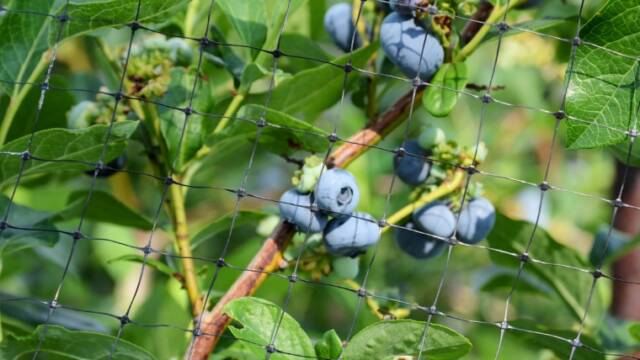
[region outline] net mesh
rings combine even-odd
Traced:
[[[599,354],[603,351],[583,343],[581,339],[597,283],[605,281],[639,285],[636,281],[616,277],[603,269],[604,252],[594,268],[584,268],[533,256],[529,251],[535,247],[545,200],[552,193],[560,193],[603,203],[611,207],[610,222],[604,248],[609,245],[616,217],[621,208],[639,210],[638,206],[626,203],[621,199],[629,169],[624,170],[621,185],[613,199],[597,194],[578,191],[552,182],[552,163],[562,122],[584,123],[627,136],[627,161],[631,158],[637,131],[634,117],[624,129],[576,117],[565,110],[567,94],[572,79],[577,49],[582,46],[601,49],[613,57],[623,57],[638,62],[639,58],[580,39],[584,1],[580,2],[574,38],[564,38],[508,23],[508,10],[496,23],[455,15],[455,20],[491,26],[496,33],[495,54],[489,68],[487,85],[478,93],[467,89],[457,89],[422,81],[419,77],[407,78],[354,66],[352,61],[356,43],[356,32],[351,39],[351,48],[344,63],[334,62],[285,49],[283,41],[291,10],[292,0],[281,0],[286,6],[284,19],[278,29],[274,48],[260,48],[247,44],[218,41],[210,30],[219,8],[214,0],[209,4],[203,33],[198,36],[183,36],[155,28],[141,20],[146,1],[138,0],[130,19],[122,22],[129,35],[117,86],[110,90],[67,87],[53,84],[58,51],[68,27],[75,23],[111,23],[112,19],[101,19],[99,14],[86,18],[68,15],[68,0],[57,14],[29,10],[27,6],[1,8],[2,16],[37,17],[46,18],[54,32],[44,75],[32,82],[0,79],[2,83],[10,85],[30,85],[40,89],[33,118],[29,119],[31,132],[24,148],[0,152],[0,156],[19,159],[19,167],[9,194],[9,201],[3,212],[0,232],[11,231],[41,233],[56,232],[71,242],[60,274],[51,274],[51,281],[56,281],[55,291],[46,299],[23,296],[3,296],[0,302],[37,305],[47,309],[33,358],[38,358],[49,325],[57,312],[76,312],[111,318],[119,323],[109,357],[116,355],[120,341],[127,327],[150,328],[167,328],[188,334],[191,339],[187,357],[191,357],[196,340],[201,336],[226,337],[230,335],[206,333],[202,327],[207,307],[215,293],[228,291],[229,286],[219,281],[221,271],[246,272],[263,272],[270,278],[286,282],[286,291],[268,343],[261,343],[241,338],[237,340],[265,347],[266,359],[277,353],[308,358],[303,354],[292,354],[276,347],[276,339],[299,286],[322,288],[348,294],[355,302],[344,340],[348,342],[359,328],[363,309],[368,299],[393,303],[422,313],[425,321],[417,357],[423,358],[433,323],[439,320],[448,324],[462,323],[489,327],[499,331],[494,358],[500,358],[505,334],[516,331],[538,337],[548,337],[564,342],[570,350],[569,360],[575,358],[577,349]],[[482,244],[466,244],[456,240],[456,234],[439,240],[447,243],[445,258],[433,280],[437,285],[429,303],[417,303],[370,289],[369,283],[378,259],[379,245],[373,248],[358,286],[350,287],[341,283],[308,278],[299,274],[308,235],[290,261],[289,271],[267,271],[233,264],[229,259],[243,202],[278,204],[279,200],[248,189],[260,150],[260,140],[266,129],[326,139],[329,145],[324,154],[324,164],[332,164],[337,146],[350,146],[363,152],[371,150],[390,159],[401,151],[407,156],[424,157],[404,151],[404,147],[409,138],[419,96],[426,87],[438,87],[479,103],[476,128],[472,130],[475,162],[491,107],[532,112],[553,123],[553,135],[544,152],[544,176],[536,181],[493,172],[471,166],[458,166],[465,176],[460,206],[468,201],[468,190],[473,178],[480,177],[488,181],[507,182],[537,190],[536,212],[529,240],[524,250],[515,252]],[[240,122],[255,126],[255,133],[238,186],[183,183],[170,172],[168,176],[110,167],[105,161],[113,138],[112,130],[124,101],[141,105],[149,104],[180,115],[177,152],[183,151],[183,142],[191,121],[196,116],[208,122]],[[124,86],[136,37],[154,33],[196,43],[198,50],[195,74],[200,74],[209,49],[242,48],[272,56],[272,63],[261,114],[254,117],[209,113],[196,105],[200,76],[185,88],[186,106],[158,101],[126,92]],[[526,33],[541,38],[568,44],[571,48],[558,108],[548,109],[507,101],[493,94],[506,34],[512,31]],[[282,58],[329,65],[344,70],[336,121],[329,132],[292,128],[267,121],[267,113],[278,78],[279,64]],[[86,161],[42,158],[33,154],[48,97],[54,92],[76,92],[113,98],[113,106],[102,145],[97,157]],[[584,312],[575,337],[568,338],[536,329],[529,329],[509,323],[513,297],[530,266],[553,268],[579,277],[590,276],[593,280],[583,300]],[[139,274],[121,313],[115,313],[65,304],[60,301],[79,245],[86,242],[102,242],[127,249],[142,256]],[[171,190],[176,188],[193,191],[218,192],[234,197],[230,225],[220,252],[215,258],[200,254],[184,256],[162,248],[157,230]],[[520,262],[505,299],[501,317],[491,321],[467,318],[441,310],[442,294],[452,274],[451,262],[459,248],[469,248],[514,259]],[[159,255],[178,262],[188,260],[207,265],[208,284],[199,314],[191,327],[167,323],[144,323],[136,320],[132,310],[144,281],[149,259]],[[92,169],[90,186],[81,203],[80,215],[76,225],[65,230],[38,227],[12,215],[25,170],[43,164],[84,166]],[[152,208],[152,226],[140,246],[116,239],[92,235],[86,224],[87,214],[100,198],[94,195],[100,188],[97,178],[105,170],[122,172],[160,184],[159,200]],[[402,131],[402,139],[397,149],[371,142],[364,134],[349,137],[340,135],[350,131],[341,127],[348,91],[349,78],[353,76],[373,76],[407,84],[412,88],[405,98],[409,114]],[[388,226],[421,233],[419,230],[385,222],[393,208],[392,197],[397,186],[395,174],[390,180],[384,196],[384,209],[376,221],[381,230]],[[440,10],[437,1],[424,11],[437,15]],[[361,1],[356,12],[357,24],[366,1]],[[441,160],[426,156],[424,160],[435,163]],[[421,51],[428,51],[425,38]]]

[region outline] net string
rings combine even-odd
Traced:
[[[174,170],[177,166],[189,121],[194,112],[192,108],[197,88],[204,56],[204,46],[198,46],[198,58],[193,83],[189,93],[187,106],[180,111],[184,113],[183,122],[179,137],[176,154],[169,169],[169,173],[165,179],[160,200],[155,212],[152,228],[149,234],[146,245],[143,249],[143,257],[140,271],[134,291],[124,315],[120,316],[120,325],[117,331],[117,334],[112,346],[109,358],[113,358],[116,351],[125,327],[130,321],[129,316],[140,289],[148,260],[152,248],[153,240],[164,204],[171,186],[180,186],[175,184],[173,177]],[[205,25],[203,37],[200,44],[206,44],[215,0],[211,0],[208,10]],[[129,58],[135,31],[132,31],[131,39],[127,53],[127,63]],[[141,4],[141,0],[139,0],[139,7],[136,16],[136,24],[138,20]],[[125,67],[122,80],[126,75],[126,65]]]
[[[68,235],[72,235],[75,233],[69,232],[71,233],[67,233]],[[15,156],[21,153],[14,153],[16,154],[12,154]],[[609,200],[604,200],[607,201],[611,201]]]
[[[239,212],[240,203],[247,193],[245,188],[247,184],[250,172],[253,166],[259,143],[260,137],[267,122],[266,117],[276,80],[276,75],[281,54],[281,37],[283,33],[288,19],[291,6],[291,0],[287,0],[286,8],[282,23],[276,37],[275,49],[269,52],[273,57],[273,64],[265,101],[263,109],[256,125],[256,133],[248,163],[244,170],[241,182],[240,187],[236,193],[236,199],[233,210],[231,222],[227,237],[222,250],[216,264],[217,264],[206,292],[202,310],[195,322],[195,329],[192,334],[191,343],[188,350],[187,358],[190,359],[192,356],[196,338],[201,335],[201,327],[206,308],[211,292],[213,291],[220,272],[226,262],[225,257],[228,251],[232,238]]]
[[[404,155],[405,151],[404,148],[407,143],[411,126],[414,116],[414,109],[417,94],[422,82],[420,78],[420,71],[424,58],[428,37],[426,33],[421,45],[420,55],[416,73],[412,83],[412,88],[411,99],[407,121],[403,131],[402,142],[401,147],[397,153]],[[354,313],[349,330],[345,339],[345,343],[349,342],[354,333],[362,304],[366,298],[367,292],[366,288],[370,273],[374,264],[379,247],[379,242],[373,247],[373,251],[364,274],[363,279],[357,292],[357,301],[355,307]],[[395,183],[397,180],[397,174],[394,172],[391,179],[385,199],[385,204],[383,212],[383,216],[380,224],[385,224],[391,204],[391,197]],[[430,9],[437,9],[438,0],[436,0]],[[382,226],[380,229],[380,237],[382,234]],[[338,359],[342,359],[343,351]],[[438,12],[433,10],[431,12]]]
[[[571,43],[573,40],[537,30],[528,27],[523,24],[510,24],[504,31],[510,31],[514,30],[519,32],[532,34],[567,43]],[[473,23],[495,27],[497,32],[503,31],[500,28],[506,24],[499,22],[491,22],[483,21],[466,16],[457,14],[453,14],[439,10],[433,15],[440,16],[438,15],[448,16],[454,19],[469,23]],[[57,14],[29,10],[15,9],[0,5],[0,12],[21,14],[46,17],[57,18]],[[610,53],[614,55],[632,60],[638,60],[638,56],[636,56],[603,46],[589,41],[583,40],[581,44],[599,49]],[[68,16],[69,21],[99,24],[108,26],[114,24],[114,19],[86,18],[75,16]],[[189,40],[199,41],[200,39],[190,36],[185,36],[180,34],[161,31],[147,26],[142,25],[141,29],[172,37],[176,37]],[[266,52],[270,50],[246,44],[213,42],[219,45],[233,47],[241,47],[257,51]],[[428,13],[431,9],[421,6],[413,6],[414,9],[419,9],[424,13]],[[384,0],[375,0],[377,3],[390,5],[392,1]],[[569,20],[567,19],[552,17],[546,17],[542,20]],[[315,61],[323,62],[325,60],[309,57],[305,58]],[[304,55],[299,56],[304,57]]]
[[[495,322],[475,319],[468,319],[455,314],[451,314],[436,310],[432,315],[457,322],[469,324],[478,325],[489,328],[495,328],[497,324]],[[523,328],[511,325],[509,325],[508,330],[561,341],[569,345],[572,343],[573,339],[537,330]],[[147,329],[160,328],[169,328],[187,334],[192,333],[194,330],[179,325],[167,323],[147,323],[141,322],[131,319],[129,325]],[[112,313],[70,306],[60,303],[58,309],[110,318],[119,321],[121,316]],[[16,302],[30,303],[47,307],[49,302],[48,301],[27,297],[20,297],[4,298],[0,296],[0,300],[7,303]],[[629,359],[640,360],[639,356],[612,352],[606,352],[585,344],[580,344],[579,346],[590,352],[607,356],[613,356],[620,357],[625,356]],[[264,343],[258,343],[248,339],[242,338],[236,338],[232,336],[224,334],[217,334],[202,332],[202,335],[213,336],[232,339],[258,346],[264,346]],[[414,309],[428,313],[429,309],[417,304],[403,301],[406,306],[410,306]],[[382,300],[398,301],[398,299],[381,296],[376,296]],[[312,287],[318,285],[310,281],[305,281],[301,279],[302,283]],[[285,281],[289,281],[287,277],[279,273],[277,277]],[[356,293],[357,291],[351,288],[345,287],[342,290]],[[302,357],[306,355],[292,353],[286,354]],[[284,352],[278,349],[273,349],[280,354]]]
[[[38,102],[36,108],[36,112],[28,142],[25,150],[21,155],[21,159],[16,180],[12,188],[7,206],[4,212],[2,224],[0,228],[0,237],[3,234],[5,229],[8,228],[7,224],[10,214],[20,182],[28,160],[29,160],[35,135],[40,121],[46,95],[49,87],[48,87],[57,57],[58,48],[62,38],[64,27],[68,21],[67,12],[69,1],[66,0],[62,9],[62,14],[58,17],[52,18],[59,22],[55,40],[51,50],[51,56],[45,74],[43,83],[41,87]],[[44,329],[38,335],[38,342],[32,359],[36,359],[46,335],[47,329],[46,324],[54,312],[61,286],[61,282],[55,292],[53,300],[49,302],[49,308],[46,316]],[[8,239],[7,242],[3,242],[0,251],[7,245]],[[68,270],[69,262],[65,266],[64,275]],[[46,26],[51,26],[51,20]]]
[[[549,153],[546,163],[544,175],[539,187],[540,195],[537,212],[531,235],[524,251],[521,256],[518,271],[505,301],[504,315],[502,321],[499,325],[500,329],[500,335],[495,356],[496,360],[500,357],[506,329],[510,326],[508,320],[510,305],[511,301],[529,258],[529,252],[533,244],[540,220],[545,196],[548,189],[548,181],[553,153],[557,138],[560,121],[564,118],[566,101],[573,71],[577,52],[577,48],[581,43],[578,41],[572,41],[571,53],[569,60],[569,65],[566,72],[565,83],[558,114],[563,116],[556,116],[556,123],[554,127]],[[585,1],[581,0],[578,12],[575,39],[579,39],[581,24],[581,18],[583,13]]]
[[[421,338],[418,353],[418,360],[422,358],[431,325],[434,312],[437,311],[439,299],[446,280],[453,251],[454,246],[460,242],[457,239],[458,225],[462,211],[469,189],[472,177],[475,173],[475,164],[477,164],[477,159],[487,107],[491,99],[491,92],[494,81],[504,35],[504,31],[500,31],[498,35],[497,44],[491,70],[490,77],[486,92],[483,96],[481,102],[480,117],[477,131],[472,163],[467,174],[459,205],[461,210],[455,217],[455,224],[453,233],[450,241],[447,245],[447,254],[444,267],[437,288],[432,305],[428,308],[427,317]],[[502,17],[502,23],[505,24],[510,7],[508,0],[506,2],[506,10]]]
[[[341,96],[338,106],[338,121],[334,123],[332,132],[329,138],[329,145],[322,162],[319,178],[327,171],[327,165],[336,142],[331,140],[336,138],[342,118],[344,115],[344,101],[346,97],[349,75],[353,68],[352,64],[353,54],[359,33],[357,27],[361,19],[364,6],[366,0],[360,0],[354,21],[355,26],[351,36],[348,55],[349,59],[343,67],[344,72]],[[265,359],[268,360],[276,348],[275,344],[279,330],[293,294],[294,285],[298,279],[298,271],[300,263],[308,242],[312,235],[308,234],[305,238],[297,254],[292,273],[287,277],[289,281],[283,305],[280,309],[278,317],[270,336],[270,342],[267,346]],[[317,211],[318,206],[314,198],[311,210],[313,212]],[[339,214],[343,216],[355,217],[354,214]],[[313,220],[313,217],[309,217],[309,226]],[[356,224],[356,234],[357,232],[357,222]],[[322,210],[327,211],[327,208]]]

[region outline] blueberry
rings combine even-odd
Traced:
[[[427,33],[424,27],[415,19],[406,17],[394,12],[387,16],[382,23],[380,34],[382,47],[387,57],[407,76],[413,79],[417,74],[423,80],[429,80],[437,71],[442,64],[444,59],[444,51],[438,39],[432,35]],[[422,50],[424,43],[424,52]]]
[[[434,257],[440,254],[446,245],[445,241],[413,231],[417,228],[412,222],[408,222],[404,228],[395,228],[395,240],[402,251],[415,258],[424,259]]]
[[[120,171],[125,167],[127,160],[126,154],[122,154],[116,158],[105,165],[102,169],[98,171],[96,177],[101,178],[106,178],[111,176]],[[93,176],[95,170],[89,170],[84,173],[90,176]]]
[[[439,145],[446,141],[446,136],[443,130],[439,128],[430,126],[423,129],[419,137],[418,142],[421,147],[425,149],[430,149]]]
[[[359,272],[359,260],[356,258],[343,257],[333,258],[331,265],[333,272],[337,277],[345,279],[352,279],[356,277]]]
[[[418,0],[390,0],[390,6],[392,10],[404,16],[412,16],[415,14],[415,10],[418,5]]]
[[[485,198],[479,197],[470,201],[468,204],[464,205],[460,213],[457,228],[457,238],[461,241],[470,244],[475,244],[487,237],[494,225],[496,216],[494,206]]]
[[[456,218],[445,202],[438,201],[434,201],[417,210],[417,211],[413,213],[413,221],[417,228],[422,231],[440,238],[449,238],[453,233],[455,228]]]
[[[283,219],[295,225],[299,231],[306,233],[314,233],[321,232],[327,223],[327,217],[319,212],[314,212],[309,208],[313,202],[313,194],[301,194],[294,189],[290,189],[281,196],[279,205],[280,215]]]
[[[517,6],[514,8],[521,9],[527,9],[542,5],[543,1],[544,0],[529,0]]]
[[[352,12],[352,5],[345,3],[339,3],[330,7],[325,14],[324,19],[324,26],[325,30],[330,36],[335,44],[341,49],[346,52],[351,51],[351,45],[354,32],[355,32],[355,41],[353,47],[355,49],[361,46],[361,40],[353,23]]]
[[[337,168],[325,171],[320,177],[316,185],[315,192],[316,200],[320,209],[330,212],[332,216],[349,215],[354,211],[359,201],[360,195],[355,179],[348,171]]]
[[[353,216],[332,219],[327,225],[324,231],[324,238],[325,246],[328,252],[333,255],[354,257],[365,252],[365,250],[378,242],[380,235],[380,230],[377,221],[369,214],[359,212],[353,214]]]
[[[406,153],[402,154],[396,154],[394,158],[394,169],[397,176],[405,183],[409,185],[418,185],[424,182],[427,178],[430,171],[431,165],[425,161],[424,157],[428,156],[430,154],[420,146],[417,141],[411,140],[406,142],[403,147]]]
[[[179,66],[188,67],[193,61],[194,54],[193,50],[186,41],[180,38],[170,38],[167,42],[169,49],[169,56],[171,60],[175,65]]]

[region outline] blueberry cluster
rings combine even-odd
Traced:
[[[485,197],[476,197],[463,206],[458,215],[458,220],[456,225],[456,215],[451,209],[451,205],[441,201],[435,201],[428,204],[413,213],[411,221],[406,224],[405,228],[397,228],[395,236],[398,246],[405,252],[413,257],[423,259],[433,257],[441,253],[448,238],[452,237],[455,233],[458,240],[470,244],[475,244],[487,237],[495,223],[495,208]]]
[[[395,236],[398,246],[405,252],[414,257],[423,259],[433,257],[441,253],[446,243],[446,239],[452,237],[455,232],[457,240],[470,244],[475,244],[487,237],[495,223],[495,207],[485,198],[473,193],[477,191],[470,191],[471,200],[460,209],[456,211],[454,202],[434,201],[418,209],[412,214],[412,218],[404,227],[396,230]],[[397,152],[394,158],[394,167],[396,175],[405,183],[411,186],[423,186],[428,179],[434,167],[427,159],[435,153],[442,157],[442,152],[450,152],[443,130],[436,128],[426,128],[417,140],[406,141],[402,150]],[[480,151],[475,151],[481,157],[486,156]]]
[[[355,179],[352,174],[345,170],[337,168],[318,172],[318,168],[322,169],[322,165],[310,166],[308,161],[295,182],[296,188],[289,190],[283,194],[280,200],[280,216],[286,221],[295,225],[298,231],[306,233],[314,233],[323,232],[324,244],[327,251],[332,255],[356,257],[379,240],[380,232],[377,221],[369,214],[355,211],[360,198],[360,194]]]
[[[392,0],[390,4],[393,11],[385,17],[380,30],[380,39],[382,47],[386,55],[406,76],[413,78],[417,76],[424,81],[428,80],[437,72],[444,60],[444,50],[438,38],[430,32],[425,22],[420,19],[416,10],[423,2],[419,0]]]

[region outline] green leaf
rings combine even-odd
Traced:
[[[84,214],[85,218],[97,221],[115,224],[123,226],[146,230],[150,230],[153,226],[152,221],[145,216],[141,215],[139,211],[131,208],[124,204],[107,192],[94,190],[91,195],[90,205]],[[88,191],[78,191],[69,195],[69,199],[65,208],[54,216],[53,221],[63,221],[76,218],[82,215],[87,197],[88,197]]]
[[[587,299],[594,278],[589,274],[575,271],[561,267],[528,262],[524,271],[533,275],[553,289],[578,321],[584,316]],[[524,221],[513,220],[501,214],[498,214],[494,229],[489,235],[487,239],[491,247],[513,253],[520,254],[524,252],[533,232],[534,225]],[[585,258],[575,250],[567,247],[553,239],[544,229],[537,227],[529,253],[532,258],[556,264],[561,264],[589,270],[591,266]],[[589,327],[605,310],[604,299],[596,287],[585,323]],[[489,254],[492,261],[496,264],[517,269],[520,265],[520,260],[516,257],[499,253],[491,250]]]
[[[260,357],[265,355],[264,347],[270,343],[273,331],[282,313],[282,309],[269,301],[253,297],[243,297],[235,300],[227,304],[224,309],[225,313],[241,326],[231,324],[229,329],[236,338],[260,345],[251,345],[256,356]],[[315,357],[315,352],[311,340],[293,317],[285,313],[280,324],[274,344],[277,349],[288,354],[278,353],[273,354],[272,359],[293,359],[298,360],[300,356]]]
[[[331,329],[323,334],[322,338],[315,345],[316,355],[321,358],[326,359],[338,359],[341,354],[343,349],[342,344],[340,338],[335,330]]]
[[[41,324],[50,315],[50,324],[64,327],[69,330],[85,331],[90,332],[106,332],[110,331],[110,327],[105,325],[103,320],[89,314],[67,309],[63,307],[56,310],[53,314],[49,315],[49,309],[40,305],[39,303],[27,302],[4,301],[17,296],[0,292],[0,296],[2,315],[7,315],[2,317],[2,323],[13,322],[9,327],[18,330],[10,332],[14,335],[29,336],[34,332],[35,325],[30,327],[28,324]],[[0,359],[6,359],[2,357],[2,350],[0,345]],[[24,324],[21,328],[17,329],[18,323]]]
[[[377,48],[377,45],[371,45],[333,60],[333,64],[324,64],[308,70],[301,71],[290,78],[281,82],[278,86],[273,89],[269,103],[269,108],[289,114],[303,113],[308,114],[314,114],[322,111],[334,105],[341,97],[344,81],[344,68],[335,65],[345,65],[351,58],[353,67],[362,68]],[[247,98],[249,103],[265,104],[267,94],[261,94]],[[361,76],[357,71],[352,71],[348,77],[352,80]]]
[[[495,268],[485,269],[478,274],[484,278],[479,280],[479,290],[487,292],[509,292],[516,278],[517,272],[515,269]],[[544,296],[547,296],[552,290],[545,284],[527,272],[523,272],[518,281],[517,291],[520,293],[526,293]]]
[[[629,146],[630,144],[628,140],[612,146],[608,148],[615,157],[620,161],[626,164],[631,166],[640,167],[640,146],[636,146],[635,143],[631,150],[631,154],[629,154]]]
[[[329,144],[324,131],[306,122],[285,113],[271,109],[267,109],[259,105],[246,105],[239,111],[239,117],[246,119],[257,120],[264,114],[269,126],[262,128],[259,138],[259,147],[270,151],[274,153],[288,155],[301,150],[313,153],[322,152],[326,150]],[[257,133],[256,125],[252,122],[240,120],[236,120],[221,134],[216,134],[209,139],[209,143],[213,145],[217,142],[223,140],[227,137],[239,138],[251,143],[255,141]]]
[[[468,80],[468,72],[465,63],[460,62],[458,63],[447,63],[442,66],[431,81],[431,85],[427,88],[425,96],[423,98],[423,104],[428,111],[434,116],[439,117],[443,117],[449,114],[453,109],[460,95],[460,91],[464,89]]]
[[[0,235],[0,257],[9,255],[18,251],[38,246],[53,246],[60,240],[61,234],[54,231],[27,231],[18,229],[14,229],[9,227],[2,231]],[[55,226],[49,219],[51,214],[14,203],[12,205],[8,223],[14,226],[32,229],[57,230]],[[9,205],[9,198],[0,194],[0,208],[3,212]]]
[[[640,8],[635,0],[610,0],[582,27],[580,36],[583,41],[592,43],[600,47],[586,44],[577,48],[576,57],[567,98],[566,110],[569,115],[585,121],[566,121],[566,142],[568,147],[574,149],[599,147],[618,144],[626,139],[624,132],[632,121],[638,117],[637,113],[640,97],[637,90],[640,86],[640,68],[636,59],[640,54],[640,49],[637,45],[640,41]],[[622,56],[602,48],[609,49],[627,55]]]
[[[90,166],[80,163],[72,163],[76,161],[94,163],[98,161],[102,152],[108,129],[108,125],[95,125],[88,128],[74,130],[57,128],[43,130],[36,132],[33,139],[31,155],[35,157],[50,160],[59,160],[63,162],[29,160],[24,166],[23,175],[28,175],[49,172],[75,170],[90,170]],[[113,124],[105,154],[104,162],[107,163],[121,154],[126,146],[126,141],[135,131],[138,125],[138,121],[124,121]],[[19,156],[1,155],[0,160],[0,185],[5,185],[14,181],[20,167],[21,160]],[[18,153],[25,151],[31,135],[27,135],[5,144],[0,151]]]
[[[630,335],[638,341],[640,341],[640,323],[636,323],[631,325],[630,325],[628,329]]]
[[[394,320],[377,322],[359,331],[348,344],[344,352],[344,360],[367,360],[371,359],[392,360],[400,356],[410,356],[417,357],[425,326],[425,322],[410,320]],[[472,346],[469,340],[457,332],[445,326],[432,323],[429,328],[429,333],[423,344],[423,356],[428,359],[440,360],[461,358],[470,351]]]
[[[174,278],[180,281],[184,280],[183,279],[182,275],[176,271],[160,260],[147,257],[146,261],[146,265],[151,267],[161,273]],[[141,263],[141,264],[145,261],[143,256],[139,255],[131,254],[126,254],[128,255],[123,255],[108,261],[109,264],[121,261],[125,261],[137,263]]]
[[[306,36],[298,33],[283,33],[281,40],[281,49],[283,53],[290,54],[304,54],[304,56],[315,59],[319,61],[330,61],[331,57],[319,44],[317,41],[312,40]],[[300,59],[293,57],[288,57],[286,56],[282,58],[281,62],[286,69],[292,69],[288,72],[296,73],[300,71],[309,69],[317,66],[318,62],[305,59]]]
[[[18,82],[24,82],[29,78],[36,65],[47,48],[51,46],[58,34],[60,23],[54,18],[47,16],[40,16],[22,13],[20,11],[34,12],[52,14],[58,14],[62,12],[64,1],[36,0],[29,1],[11,0],[4,4],[7,8],[18,10],[18,12],[9,12],[0,17],[0,33],[12,35],[3,37],[0,43],[0,79]],[[125,24],[135,19],[138,0],[75,0],[68,3],[67,12],[70,18],[78,20],[65,23],[63,38],[100,28]],[[187,3],[187,0],[149,0],[140,9],[139,21],[143,23],[172,15],[178,8]],[[15,89],[13,85],[0,82],[0,91],[10,93]]]
[[[226,14],[234,28],[240,37],[243,44],[256,48],[262,48],[267,36],[268,28],[266,22],[266,6],[264,1],[248,0],[249,1],[226,0],[219,0],[216,4]],[[254,58],[258,51],[253,51]]]
[[[562,359],[570,357],[572,346],[566,341],[550,336],[542,336],[539,334],[516,330],[508,332],[525,341],[535,348],[542,348],[551,350],[557,357]],[[555,336],[571,340],[577,337],[577,333],[572,330],[560,330],[550,329],[534,321],[526,320],[512,320],[508,323],[515,328],[528,330]],[[577,359],[592,360],[605,360],[604,349],[592,338],[587,335],[581,334],[580,341],[584,344],[601,352],[592,351],[583,347],[577,347],[573,358]]]
[[[237,359],[242,360],[247,359],[251,359],[255,357],[255,349],[249,344],[245,342],[238,340],[233,341],[229,346],[224,347],[221,339],[221,343],[217,347],[215,353],[210,356],[209,360],[224,360]]]
[[[214,120],[198,115],[190,116],[183,137],[182,132],[185,121],[185,114],[168,107],[155,107],[155,105],[148,105],[156,108],[160,119],[160,128],[168,147],[170,155],[170,164],[175,164],[176,170],[180,171],[186,162],[194,157],[203,144],[206,137],[211,131],[214,125]],[[169,104],[175,107],[185,108],[189,103],[195,79],[194,74],[189,70],[182,68],[174,68],[170,70],[171,80],[166,93],[159,99],[160,103]],[[210,97],[208,93],[208,87],[204,86],[203,81],[198,81],[192,107],[206,112],[210,103]]]
[[[227,235],[232,222],[233,213],[228,213],[218,218],[198,231],[191,239],[192,248],[195,248],[206,242],[211,240],[222,233]],[[266,214],[257,212],[247,211],[238,211],[234,226],[235,228],[247,225],[256,225]]]
[[[46,334],[40,348],[41,357],[49,358],[74,360],[105,359],[109,357],[115,338],[111,336],[99,333],[80,331],[71,331],[59,326],[49,325],[46,329]],[[0,344],[0,358],[7,360],[15,360],[29,358],[34,354],[38,344],[40,335],[46,328],[39,326],[34,333],[26,337],[10,337]],[[120,339],[113,355],[113,359],[124,359],[137,360],[154,359],[152,355],[145,350],[127,341]]]

